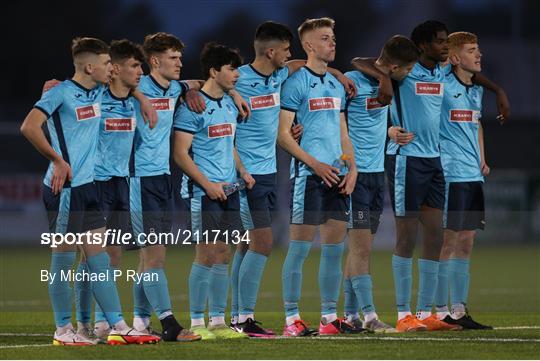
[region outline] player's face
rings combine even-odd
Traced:
[[[129,58],[129,59],[120,64],[117,64],[118,71],[117,76],[122,82],[126,87],[133,88],[137,87],[139,83],[141,76],[143,75],[142,64],[141,62],[133,58]]]
[[[91,76],[94,81],[101,84],[105,84],[109,82],[111,78],[112,72],[111,58],[109,54],[98,54],[93,60],[91,64],[93,66],[91,67],[92,71]]]
[[[156,54],[155,68],[159,72],[161,76],[168,80],[179,80],[182,64],[182,53],[176,50],[168,49],[168,50],[157,55]]]
[[[390,76],[393,80],[399,81],[403,80],[410,72],[414,66],[416,62],[413,62],[405,65],[397,66],[391,71]]]
[[[464,44],[459,52],[458,51],[459,66],[465,70],[474,73],[481,72],[481,59],[482,55],[479,48],[478,44],[474,43],[475,44]]]
[[[448,34],[444,31],[438,31],[435,37],[430,44],[429,48],[430,48],[430,57],[439,62],[444,62],[447,60],[449,52],[448,45]]]
[[[317,58],[327,63],[334,61],[335,57],[336,49],[336,39],[332,28],[328,27],[315,29],[309,36],[309,41],[311,45],[311,48]]]
[[[219,86],[226,92],[234,88],[239,77],[239,72],[237,68],[235,68],[231,65],[223,65],[220,70],[220,71],[216,73],[215,79]]]
[[[271,61],[274,66],[278,68],[281,68],[285,66],[286,62],[290,59],[291,55],[290,48],[290,43],[287,41],[276,41],[274,46],[271,49]]]

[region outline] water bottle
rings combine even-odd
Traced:
[[[237,191],[242,190],[246,188],[246,184],[244,180],[242,179],[237,179],[235,182],[223,185],[223,189],[226,196],[228,196],[232,194]]]
[[[349,168],[350,168],[350,156],[346,154],[343,154],[333,162],[332,166],[338,169],[340,174],[345,174],[347,173]]]

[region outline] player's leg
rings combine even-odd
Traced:
[[[320,213],[322,205],[322,195],[317,182],[311,175],[306,177],[296,177],[292,179],[291,196],[291,213],[290,240],[287,253],[282,270],[282,278],[283,300],[285,309],[286,323],[284,328],[283,335],[293,337],[313,334],[313,330],[309,329],[300,317],[299,313],[298,304],[300,297],[302,285],[302,271],[304,262],[310,251],[313,239],[315,235],[317,226],[320,222]]]
[[[344,317],[349,323],[354,324],[355,321],[360,319],[359,310],[359,303],[354,291],[352,285],[349,273],[350,255],[350,251],[346,258],[343,274],[344,301]]]
[[[248,249],[248,245],[242,241],[236,246],[236,250],[233,257],[231,268],[231,318],[230,327],[235,330],[238,323],[239,308],[239,291],[238,287],[239,273],[243,258]]]
[[[396,155],[387,157],[385,165],[388,179],[390,197],[395,217],[396,227],[396,242],[392,261],[392,265],[398,318],[396,329],[400,332],[418,331],[426,329],[425,325],[421,324],[411,312],[410,306],[412,289],[412,258],[415,246],[418,230],[419,197],[423,197],[422,183],[415,175],[414,168],[411,168],[411,157]]]
[[[239,305],[239,326],[243,332],[253,337],[271,337],[274,333],[259,326],[255,321],[254,312],[261,280],[267,260],[272,250],[273,238],[271,226],[272,222],[271,213],[274,207],[276,196],[275,192],[276,174],[254,176],[256,183],[253,189],[245,191],[240,197],[241,212],[244,229],[248,229],[249,241],[249,248],[246,252],[239,270],[239,285],[238,289]]]

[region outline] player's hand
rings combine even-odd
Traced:
[[[69,164],[62,159],[57,159],[59,160],[53,161],[53,172],[51,182],[51,186],[52,190],[55,195],[60,193],[66,181],[66,179],[70,181],[72,180],[72,172]]]
[[[156,126],[158,119],[157,111],[155,110],[150,101],[148,98],[144,97],[145,98],[139,101],[141,114],[143,118],[144,122],[149,124],[150,129],[152,129]]]
[[[322,162],[316,161],[314,165],[311,167],[315,174],[320,177],[323,181],[328,187],[332,187],[340,182],[339,174],[340,170],[327,164]]]
[[[42,95],[43,94],[54,87],[60,84],[62,82],[56,79],[50,79],[52,80],[47,80],[44,84],[42,91]]]
[[[241,173],[241,178],[245,181],[247,190],[248,189],[252,189],[256,182],[255,180],[249,172],[245,171]]]
[[[233,99],[234,102],[239,112],[240,117],[243,119],[249,118],[251,114],[251,111],[248,104],[240,94],[235,91],[231,90],[229,94]]]
[[[228,184],[229,183],[221,182],[208,182],[208,183],[204,188],[205,191],[207,195],[211,200],[215,200],[224,201],[228,198],[227,197],[224,191],[223,186]]]
[[[511,113],[510,110],[510,104],[507,96],[505,92],[501,88],[496,94],[496,101],[497,107],[499,114],[496,118],[500,123],[501,125],[505,123],[508,119],[509,118]]]
[[[193,89],[189,89],[186,94],[185,99],[187,105],[190,110],[200,114],[204,112],[206,108],[206,104],[203,97],[198,90]]]
[[[391,139],[397,144],[401,146],[409,144],[413,139],[414,141],[414,133],[409,132],[403,128],[398,126],[393,126],[388,129],[388,135],[390,139]]]
[[[300,140],[301,136],[303,132],[303,125],[299,124],[298,124],[291,126],[291,134],[294,140],[298,143]]]
[[[392,82],[389,76],[385,75],[384,76],[380,76],[379,81],[379,90],[377,98],[377,100],[380,104],[385,105],[389,105],[391,102],[393,95],[393,91]]]
[[[485,162],[481,162],[481,171],[483,176],[488,176],[490,173],[490,168]]]
[[[338,79],[343,86],[347,94],[347,98],[352,98],[356,96],[357,94],[357,89],[355,84],[353,80],[350,79],[344,75],[339,75]]]
[[[340,194],[349,195],[353,193],[356,183],[357,175],[358,173],[354,170],[350,171],[346,174],[341,182],[338,187],[340,190]]]

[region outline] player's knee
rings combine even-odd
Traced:
[[[273,243],[272,239],[267,239],[261,240],[263,239],[259,240],[255,240],[257,241],[252,240],[249,245],[249,249],[253,251],[254,252],[267,256],[269,256],[272,250]]]

